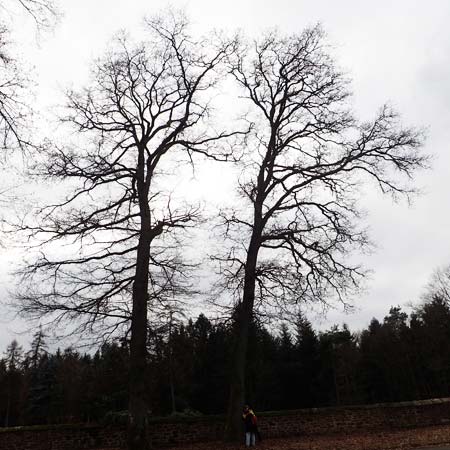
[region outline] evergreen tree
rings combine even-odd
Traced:
[[[2,396],[4,400],[3,421],[5,427],[17,425],[21,424],[22,414],[21,401],[23,394],[23,387],[24,387],[22,370],[23,356],[23,350],[16,340],[14,339],[8,346],[4,356],[4,365],[5,369],[3,380],[3,387],[6,393]]]
[[[296,367],[297,377],[297,383],[294,384],[292,393],[297,407],[314,407],[317,403],[317,379],[319,372],[319,344],[317,335],[314,331],[311,324],[306,317],[300,314],[297,319],[296,326],[295,349],[297,363]]]

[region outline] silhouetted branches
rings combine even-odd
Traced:
[[[119,36],[109,54],[96,62],[93,83],[83,90],[67,92],[67,113],[61,120],[87,139],[70,148],[51,145],[41,153],[42,163],[34,173],[48,180],[77,180],[64,199],[43,207],[38,213],[39,225],[25,224],[24,229],[48,247],[40,249],[41,254],[22,271],[21,294],[22,312],[36,316],[46,313],[59,320],[85,315],[90,326],[112,318],[126,323],[130,318],[129,300],[136,269],[136,254],[141,228],[141,215],[145,209],[149,218],[148,237],[152,250],[150,256],[150,282],[149,301],[151,305],[185,291],[186,270],[190,265],[182,263],[177,250],[179,243],[167,234],[168,230],[184,229],[199,218],[200,211],[195,207],[173,206],[173,200],[159,186],[161,161],[167,153],[183,147],[191,156],[197,152],[215,159],[227,159],[228,150],[221,151],[220,141],[239,134],[225,131],[211,134],[205,122],[209,113],[206,91],[216,84],[220,63],[234,50],[234,43],[225,43],[213,51],[188,40],[185,23],[169,22],[164,25],[158,20],[148,20],[154,42],[150,45],[131,45],[124,36]],[[69,245],[69,251],[59,250],[62,245]],[[53,255],[48,249],[59,247]],[[41,289],[35,290],[36,280]]]
[[[0,7],[3,13],[3,19],[0,23],[0,144],[4,149],[18,146],[23,150],[30,145],[31,141],[29,134],[30,123],[32,112],[30,97],[30,81],[25,74],[24,64],[15,57],[16,50],[13,49],[12,37],[15,26],[14,21],[22,10],[32,18],[38,32],[52,28],[56,22],[59,13],[53,1],[47,0],[6,0],[1,3]]]
[[[198,222],[200,212],[198,208],[176,202],[170,192],[168,171],[174,172],[175,151],[191,164],[196,153],[217,160],[226,160],[232,153],[221,143],[243,133],[212,130],[210,118],[210,90],[217,84],[223,71],[220,67],[235,49],[234,41],[219,41],[216,46],[194,41],[188,33],[186,21],[173,16],[148,20],[149,41],[141,44],[131,44],[126,36],[120,35],[106,56],[96,61],[92,82],[83,90],[67,92],[67,110],[62,120],[79,138],[72,146],[49,146],[41,151],[35,174],[53,182],[60,181],[68,184],[67,196],[37,211],[37,225],[32,222],[23,225],[21,230],[40,240],[39,254],[31,257],[22,271],[17,299],[21,313],[30,316],[46,316],[56,324],[72,322],[71,332],[90,331],[104,337],[117,330],[130,336],[130,363],[129,448],[136,450],[147,448],[145,386],[147,353],[148,311],[153,312],[186,295],[190,285],[186,272],[193,264],[182,262],[179,232]]]
[[[358,289],[365,272],[351,257],[353,251],[363,249],[370,244],[365,232],[357,223],[360,212],[358,194],[362,181],[373,181],[383,193],[408,196],[414,190],[398,178],[400,174],[409,181],[418,168],[425,166],[427,160],[420,152],[423,136],[419,130],[401,127],[396,113],[386,106],[382,107],[373,122],[359,123],[348,108],[349,83],[327,52],[322,29],[318,25],[299,34],[286,37],[271,33],[256,41],[253,47],[239,53],[231,63],[231,71],[251,109],[246,120],[254,123],[245,154],[241,162],[242,174],[239,183],[239,192],[248,205],[246,210],[222,215],[227,236],[232,236],[232,252],[220,259],[225,287],[233,286],[236,294],[236,347],[227,436],[236,440],[239,435],[239,417],[241,405],[245,402],[244,376],[248,329],[255,311],[281,316],[290,312],[293,304],[304,302],[321,302],[326,305],[333,298],[347,306],[349,296]]]
[[[229,236],[236,230],[244,239],[237,240],[260,260],[253,275],[258,285],[259,302],[277,301],[327,301],[330,295],[336,295],[343,303],[347,294],[357,287],[364,270],[347,257],[352,249],[366,247],[369,243],[366,233],[356,225],[361,212],[357,203],[361,181],[372,180],[385,193],[407,196],[415,190],[398,178],[399,173],[409,180],[416,169],[426,165],[426,158],[420,152],[423,136],[420,130],[402,127],[397,114],[387,106],[382,107],[372,122],[358,123],[347,106],[348,80],[337,70],[333,61],[327,53],[321,27],[308,29],[300,35],[281,37],[273,33],[256,42],[253,50],[235,59],[231,71],[242,88],[242,94],[252,106],[248,119],[255,122],[242,170],[239,189],[242,196],[252,208],[250,214],[241,213],[223,214]],[[240,264],[241,271],[228,271],[239,279],[243,278],[244,265]],[[228,260],[232,265],[245,259],[244,255],[237,259],[234,253]]]

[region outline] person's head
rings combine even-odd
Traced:
[[[243,411],[246,412],[248,412],[250,408],[249,407],[248,405],[244,405]]]

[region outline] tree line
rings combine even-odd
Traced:
[[[353,332],[345,325],[318,332],[304,315],[299,315],[295,324],[282,323],[277,331],[255,322],[250,329],[249,356],[247,363],[247,400],[258,411],[403,401],[450,396],[450,307],[442,297],[436,296],[407,314],[394,306],[382,321],[373,318],[368,327],[359,332]],[[0,362],[0,422],[4,426],[58,423],[97,422],[112,420],[128,409],[129,342],[124,340],[104,344],[93,354],[83,354],[70,348],[49,353],[44,333],[39,330],[35,335],[29,350],[25,351],[14,341],[9,345]],[[228,322],[213,322],[202,313],[197,319],[160,328],[151,332],[147,343],[148,353],[146,375],[145,395],[154,415],[186,415],[223,414],[227,407],[233,336],[232,324]]]

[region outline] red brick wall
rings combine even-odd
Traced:
[[[267,436],[278,437],[289,435],[319,435],[323,434],[346,433],[375,430],[388,430],[446,424],[450,423],[450,398],[410,402],[331,408],[326,408],[291,411],[285,411],[277,413],[264,413],[260,415],[260,428]]]
[[[258,413],[260,430],[266,438],[301,436],[301,441],[309,442],[310,448],[315,448],[314,442],[323,441],[317,448],[340,448],[337,442],[342,442],[343,447],[356,448],[361,439],[372,439],[374,445],[380,441],[380,436],[397,436],[397,441],[417,442],[422,445],[427,444],[450,442],[450,427],[444,425],[450,423],[450,398],[415,402],[332,408],[327,408]],[[66,425],[64,426],[28,427],[0,429],[0,450],[72,450],[117,449],[125,447],[125,428],[120,426]],[[218,440],[222,437],[223,417],[206,417],[182,419],[155,419],[150,422],[149,435],[156,447]],[[388,448],[385,441],[382,447],[372,448]]]

